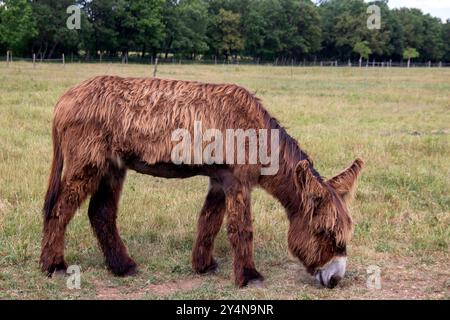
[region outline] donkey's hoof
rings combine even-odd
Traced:
[[[211,264],[203,269],[201,273],[205,274],[206,273],[216,273],[218,270],[218,264],[216,260],[214,259],[213,259]]]
[[[65,276],[66,274],[67,266],[66,262],[62,261],[62,262],[50,264],[49,266],[43,266],[42,269],[45,274],[50,278],[60,276]]]
[[[245,287],[249,286],[254,287],[261,287],[264,280],[264,278],[257,270],[253,269],[246,269],[245,268],[243,277],[241,282],[238,282],[238,286],[241,287]]]
[[[259,278],[255,279],[253,279],[248,282],[247,287],[250,288],[263,288],[264,286],[264,280]]]
[[[54,278],[63,278],[67,276],[67,274],[66,270],[60,269],[61,270],[56,270],[52,273],[51,277]]]
[[[111,272],[112,270],[113,274],[119,277],[124,277],[135,276],[138,272],[137,264],[132,260],[126,264],[119,266],[117,266],[113,268],[111,266]]]

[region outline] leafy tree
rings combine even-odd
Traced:
[[[7,49],[15,52],[19,54],[26,51],[26,43],[36,35],[36,24],[33,18],[31,4],[26,0],[5,0],[0,2],[0,43],[4,43]]]
[[[381,19],[381,30],[370,30],[367,26],[367,22],[368,16],[367,12],[368,4],[361,0],[331,0],[322,3],[320,7],[322,15],[324,38],[322,54],[326,57],[339,57],[347,59],[351,57],[355,44],[363,41],[367,41],[374,54],[380,57],[389,53],[390,30],[384,19]],[[389,10],[385,1],[376,1],[377,5],[379,5],[383,12]]]
[[[353,49],[354,52],[358,53],[360,57],[359,60],[359,65],[361,68],[362,64],[362,60],[363,58],[367,60],[369,59],[369,55],[373,52],[372,51],[369,46],[367,41],[362,41],[356,43]]]
[[[77,30],[71,30],[67,28],[66,23],[67,19],[69,16],[66,11],[68,6],[73,5],[73,1],[69,0],[41,0],[39,1],[32,1],[31,3],[34,19],[37,25],[37,34],[32,43],[32,50],[37,53],[39,58],[51,58],[56,52],[60,53],[65,52],[78,52],[79,35]]]
[[[116,12],[115,16],[116,28],[118,32],[118,44],[122,55],[128,54],[129,50],[140,49],[143,57],[148,49],[156,56],[157,51],[161,46],[164,36],[164,27],[162,23],[162,16],[164,0],[137,0],[129,1],[119,0],[116,7],[112,9]]]
[[[415,48],[411,48],[409,47],[405,49],[403,53],[403,58],[408,60],[408,62],[407,64],[409,69],[411,60],[412,59],[419,57],[420,54],[419,53]]]
[[[444,52],[443,58],[447,61],[450,61],[450,19],[446,21],[442,28],[442,40],[444,44],[443,50]]]
[[[402,8],[393,10],[393,13],[397,15],[403,29],[402,38],[403,48],[409,48],[407,47],[415,48],[420,53],[422,58],[428,60],[437,60],[441,59],[444,53],[444,44],[441,36],[442,28],[440,20],[429,15],[424,15],[420,9],[414,9]]]
[[[165,9],[166,32],[165,43],[165,53],[167,58],[170,49],[175,53],[191,55],[193,57],[197,54],[203,53],[208,49],[206,32],[209,20],[206,3],[202,0],[184,0],[180,1],[167,1]]]
[[[420,60],[450,60],[450,22],[445,23],[417,9],[390,9],[387,0],[377,0],[368,2],[364,0],[167,0],[0,0],[0,50],[14,50],[17,55],[35,53],[44,58],[59,56],[63,53],[83,54],[87,57],[101,55],[114,56],[139,53],[144,58],[150,52],[153,56],[162,53],[194,58],[198,55],[218,55],[268,60],[279,59],[283,62],[294,60],[319,58],[344,60],[354,58],[362,59],[367,47],[371,50],[370,56],[376,59],[402,59],[406,47],[415,48],[420,54]],[[69,30],[66,26],[67,15],[66,8],[75,3],[82,9],[82,30]],[[381,28],[373,31],[367,27],[368,14],[367,7],[375,3],[381,10]]]
[[[218,29],[218,36],[216,39],[217,43],[217,47],[222,54],[224,54],[226,60],[228,60],[228,57],[234,54],[237,58],[237,54],[244,48],[244,41],[242,36],[240,32],[240,23],[241,17],[239,13],[235,13],[221,8],[215,20],[217,31]]]

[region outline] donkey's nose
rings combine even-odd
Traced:
[[[329,281],[328,285],[326,286],[330,289],[332,289],[337,286],[337,285],[340,281],[342,278],[338,276],[332,276]]]
[[[318,281],[324,286],[331,289],[335,287],[341,280],[344,277],[346,268],[346,257],[337,257],[332,260],[325,266],[319,270],[317,272],[315,276]]]

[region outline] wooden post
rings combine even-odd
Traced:
[[[7,50],[6,55],[6,62],[9,66],[9,50]]]
[[[335,66],[338,67],[338,61],[336,59],[335,64]]]
[[[156,77],[157,71],[158,61],[158,57],[156,57],[155,62],[153,74],[153,77]]]
[[[428,62],[428,67],[431,68],[431,61]]]
[[[65,55],[63,52],[62,57],[62,61],[64,68],[65,66]]]
[[[442,61],[440,61],[439,64],[439,68],[442,68]]]
[[[36,59],[36,55],[34,52],[33,54],[33,68],[35,68]]]
[[[376,62],[375,59],[375,57],[372,64],[372,67],[375,67]]]

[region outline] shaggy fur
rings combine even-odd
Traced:
[[[171,80],[126,78],[103,76],[88,80],[71,89],[62,96],[55,107],[53,129],[54,156],[44,208],[44,230],[40,263],[43,271],[49,274],[67,267],[64,258],[64,234],[67,225],[82,202],[90,195],[89,218],[110,270],[119,277],[136,273],[136,264],[130,257],[118,233],[116,222],[118,201],[127,169],[156,176],[171,178],[183,178],[199,175],[210,176],[210,187],[198,221],[198,235],[193,249],[192,264],[195,271],[201,273],[215,270],[217,264],[213,257],[214,240],[226,215],[228,237],[233,250],[235,282],[237,286],[245,286],[251,281],[262,280],[253,260],[253,235],[250,194],[253,187],[261,186],[281,202],[286,209],[290,224],[288,238],[290,251],[299,258],[311,273],[337,255],[345,255],[346,245],[351,234],[352,222],[347,209],[347,203],[363,164],[359,159],[348,169],[327,182],[319,175],[308,157],[278,123],[262,106],[259,100],[244,88],[229,84],[212,84]],[[280,129],[280,170],[274,176],[261,176],[261,165],[174,165],[171,161],[171,152],[176,142],[171,142],[171,133],[178,128],[184,128],[193,133],[194,121],[202,121],[203,129],[216,128],[223,132],[227,129]]]

